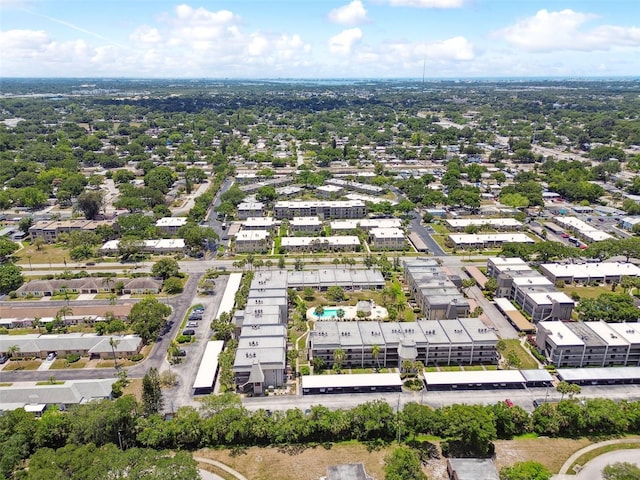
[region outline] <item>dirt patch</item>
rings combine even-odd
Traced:
[[[123,390],[123,395],[133,395],[139,403],[142,401],[142,379],[130,379],[128,385]]]
[[[322,446],[306,447],[263,448],[253,447],[247,449],[236,455],[229,450],[217,450],[203,449],[193,455],[217,460],[223,462],[252,480],[271,480],[275,478],[282,480],[316,480],[326,475],[327,467],[331,465],[363,462],[368,474],[379,480],[384,479],[384,457],[395,448],[392,446],[370,451],[363,444],[350,443],[330,446],[326,448]],[[444,460],[429,463],[425,471],[429,478],[443,478],[446,466],[443,470]]]
[[[579,439],[547,438],[543,438],[522,439],[507,441],[503,440],[494,442],[496,449],[496,466],[498,470],[504,466],[512,465],[517,462],[526,461],[536,461],[541,463],[553,473],[557,473],[568,458],[575,452],[584,447],[593,443],[589,440],[585,438]]]

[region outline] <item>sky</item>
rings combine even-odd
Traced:
[[[634,0],[289,0],[109,0],[0,0],[0,77],[77,77],[273,79],[280,78],[460,78],[515,77],[608,77],[640,75],[640,1]]]

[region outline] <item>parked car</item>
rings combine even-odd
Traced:
[[[8,361],[8,357],[7,355],[3,355],[1,356],[0,357],[0,364],[4,364]]]
[[[508,398],[506,400],[505,398],[505,403],[508,407],[512,408],[515,405],[513,401]]]
[[[182,332],[182,335],[187,336],[191,336],[195,335],[195,330],[191,329],[187,329]]]
[[[47,361],[52,361],[56,358],[57,354],[54,352],[50,352],[47,356]]]
[[[182,357],[186,356],[187,354],[186,350],[182,349],[179,349],[177,352],[177,356]]]
[[[195,322],[188,322],[187,325],[188,328],[197,328],[198,326],[199,325]]]

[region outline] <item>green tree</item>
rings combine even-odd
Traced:
[[[18,245],[14,242],[5,237],[0,237],[0,260],[3,264],[8,261],[10,256],[19,249]]]
[[[20,361],[18,355],[20,352],[20,347],[17,345],[12,345],[7,348],[7,356],[13,359],[15,358],[15,359],[18,364],[18,369],[22,368],[21,367]]]
[[[169,258],[162,258],[152,266],[151,272],[153,276],[161,278],[166,281],[170,277],[177,277],[179,274],[179,267],[178,263],[175,259]]]
[[[640,479],[640,467],[632,463],[626,462],[617,462],[607,466],[603,469],[602,474],[603,480],[636,480]]]
[[[182,293],[183,289],[183,284],[181,279],[177,277],[170,277],[164,281],[164,289],[166,293],[171,295],[176,294]]]
[[[343,349],[339,348],[335,350],[334,351],[333,355],[334,361],[333,369],[339,372],[342,368],[343,363],[346,357],[346,355]]]
[[[415,451],[408,447],[404,446],[395,449],[385,457],[385,464],[384,468],[385,476],[385,480],[427,480],[427,475],[422,471],[420,458]]]
[[[510,466],[503,467],[500,471],[500,480],[548,480],[551,478],[551,474],[543,465],[538,462],[532,461],[527,461],[523,462],[518,462]]]
[[[131,309],[129,316],[129,321],[131,325],[133,332],[140,336],[145,344],[157,337],[158,334],[165,324],[167,319],[171,312],[171,308],[167,305],[159,303],[157,299],[153,297],[148,297],[135,304]]]
[[[327,293],[326,296],[331,300],[337,302],[341,302],[345,300],[345,293],[343,288],[339,286],[331,286],[327,289]]]
[[[579,385],[566,382],[567,381],[560,381],[556,387],[556,389],[561,395],[561,401],[567,393],[570,398],[581,393],[581,388]]]
[[[21,268],[11,263],[6,263],[0,266],[0,293],[7,294],[19,288],[24,283],[24,279]]]
[[[104,203],[104,193],[100,190],[85,190],[78,197],[76,207],[85,214],[85,218],[90,220],[95,218],[103,207]]]
[[[159,413],[162,409],[164,401],[161,389],[160,378],[158,371],[155,367],[151,367],[143,378],[142,387],[142,405],[143,413],[148,416],[150,415]]]

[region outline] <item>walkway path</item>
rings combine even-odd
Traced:
[[[590,445],[579,450],[569,457],[560,470],[558,475],[552,477],[556,480],[571,478],[575,479],[576,477],[572,475],[568,475],[567,473],[569,469],[579,457],[586,453],[605,446],[618,444],[633,443],[638,443],[640,446],[640,438],[624,438],[622,439],[618,439],[601,442]]]
[[[233,476],[238,480],[249,480],[244,476],[230,467],[221,462],[214,460],[201,457],[193,457],[197,462],[212,465],[228,473]]]

